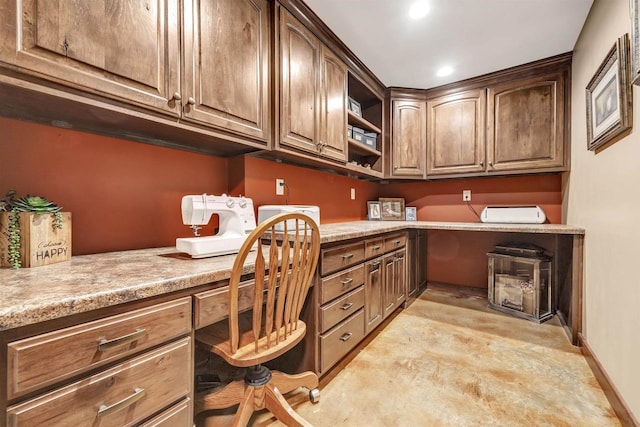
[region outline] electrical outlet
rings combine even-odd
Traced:
[[[463,195],[462,193],[463,199],[463,201],[467,202],[471,201],[471,190],[463,190]]]
[[[284,179],[276,179],[276,195],[284,195]]]
[[[351,200],[355,200],[356,198],[356,193],[355,188],[351,188],[350,193]]]

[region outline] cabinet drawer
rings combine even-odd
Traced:
[[[324,373],[358,344],[364,338],[364,311],[362,308],[353,316],[337,326],[329,332],[320,336],[321,358],[321,372]]]
[[[103,365],[108,362],[162,343],[179,336],[189,334],[191,330],[191,297],[187,297],[176,300],[60,330],[14,342],[8,344],[8,398],[10,399],[58,381]]]
[[[384,247],[385,242],[383,238],[376,238],[378,239],[367,240],[365,243],[365,258],[367,259],[379,256],[385,252],[385,245]]]
[[[360,286],[359,288],[329,304],[320,308],[320,328],[322,332],[326,331],[364,306],[364,286]]]
[[[364,283],[364,267],[362,264],[340,273],[321,279],[321,287],[320,291],[321,299],[320,304],[323,304],[347,292],[360,286]]]
[[[405,233],[399,234],[391,236],[385,237],[384,242],[384,247],[386,252],[387,252],[406,246],[407,237]]]
[[[213,324],[228,317],[229,309],[229,299],[228,286],[224,286],[219,288],[199,293],[194,295],[194,328],[197,329]],[[253,307],[254,289],[254,280],[252,279],[239,284],[239,297],[238,306],[239,312],[245,311]]]
[[[364,258],[364,243],[362,241],[354,243],[321,250],[321,275],[325,275],[342,269],[361,262]]]
[[[50,427],[59,426],[131,426],[176,401],[189,395],[191,387],[191,338],[188,337],[137,357],[105,371],[36,398],[14,406],[7,409],[7,425],[11,427],[44,426]]]
[[[193,418],[190,411],[191,403],[190,399],[186,398],[145,423],[140,425],[139,427],[193,427]]]

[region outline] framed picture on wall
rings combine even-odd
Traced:
[[[630,74],[633,84],[640,85],[640,6],[640,0],[630,0],[631,31],[630,44]]]
[[[381,220],[381,216],[380,203],[377,201],[369,201],[367,202],[368,210],[368,220]]]
[[[587,146],[588,150],[594,150],[614,140],[632,128],[632,93],[630,80],[629,57],[629,42],[628,35],[624,34],[616,43],[609,52],[604,60],[587,86],[586,91],[587,126]]]
[[[405,220],[405,202],[403,198],[379,198],[380,205],[381,211],[381,220]]]

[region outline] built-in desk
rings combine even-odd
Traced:
[[[227,256],[194,260],[177,253],[174,248],[158,248],[71,257],[70,261],[46,266],[20,270],[0,269],[0,415],[0,427],[9,422],[5,414],[8,406],[13,408],[12,417],[22,416],[33,408],[30,404],[46,394],[75,409],[73,400],[68,396],[85,393],[83,380],[104,381],[109,384],[110,378],[125,369],[132,369],[131,375],[144,376],[145,368],[169,359],[179,361],[189,354],[193,355],[193,324],[192,296],[199,292],[225,288],[235,257]],[[582,325],[582,265],[584,229],[561,225],[514,225],[467,223],[358,221],[321,226],[321,244],[326,245],[410,229],[443,230],[496,233],[516,233],[520,236],[544,234],[553,236],[555,253],[555,277],[558,313],[575,344]],[[75,344],[86,338],[85,333],[88,329],[102,331],[117,330],[126,331],[128,325],[135,325],[140,317],[148,323],[148,341],[129,345],[125,353],[118,355],[106,349],[104,359],[94,356],[84,366],[77,366],[72,362],[60,364],[60,374],[39,382],[38,378],[21,377],[21,364],[38,362],[24,357],[46,359],[52,354],[82,356]],[[192,378],[185,386],[187,391],[177,390],[176,398],[168,401],[146,397],[148,404],[140,404],[147,414],[162,417],[177,414],[187,419],[192,412],[193,384]],[[170,379],[174,373],[172,365],[167,365],[163,373]],[[167,326],[152,334],[153,326],[159,322]],[[113,396],[114,402],[122,398],[121,392]],[[193,373],[192,363],[186,363],[186,369]],[[247,266],[245,273],[252,274],[251,266]],[[141,396],[135,391],[131,398],[136,399]]]

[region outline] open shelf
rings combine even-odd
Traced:
[[[374,132],[381,135],[381,129],[373,124],[367,120],[357,115],[351,111],[348,111],[348,123],[364,129],[368,131]]]
[[[349,149],[349,153],[356,154],[360,156],[380,156],[381,152],[351,138],[348,138]]]
[[[348,78],[348,96],[360,105],[360,116],[349,110],[347,114],[348,125],[376,134],[376,149],[366,145],[352,138],[348,138],[348,157],[347,168],[359,174],[363,174],[377,178],[383,178],[383,166],[382,151],[383,136],[382,132],[383,124],[383,95],[378,93],[350,72]]]
[[[377,178],[383,178],[384,176],[382,172],[380,171],[375,170],[371,168],[366,168],[366,167],[351,163],[347,163],[346,165],[347,169],[348,169],[361,175],[366,175]]]

